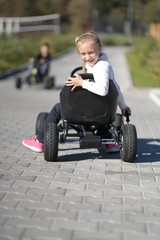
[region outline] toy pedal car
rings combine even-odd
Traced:
[[[48,71],[49,73],[49,67],[45,74],[40,74],[37,68],[33,67],[33,68],[30,69],[30,68],[22,74],[18,75],[15,79],[15,86],[17,89],[21,89],[23,84],[34,85],[40,84],[46,89],[50,89],[55,87],[55,77],[53,76],[49,76]]]
[[[58,155],[58,145],[61,143],[65,143],[69,137],[74,137],[74,136],[79,138],[79,144],[81,149],[94,148],[98,148],[105,144],[111,144],[115,143],[119,145],[120,149],[120,154],[121,160],[128,162],[132,162],[136,159],[137,143],[137,135],[135,126],[129,123],[130,122],[128,114],[126,117],[126,123],[124,123],[124,118],[122,114],[116,113],[117,105],[118,93],[116,88],[112,80],[110,80],[109,85],[109,93],[105,96],[100,96],[96,94],[92,93],[87,90],[78,87],[73,91],[71,91],[71,87],[64,86],[60,93],[60,98],[62,121],[61,130],[58,125],[53,123],[49,123],[46,127],[45,131],[44,144],[44,157],[46,161],[57,161]],[[46,118],[49,113],[42,112],[37,116],[36,127],[36,131],[41,129]],[[93,79],[93,74],[80,74],[83,79]],[[74,74],[82,69],[82,67],[78,67],[72,71],[71,76],[74,76]]]

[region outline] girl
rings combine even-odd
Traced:
[[[119,86],[115,79],[113,70],[111,65],[106,54],[102,53],[102,46],[101,42],[99,38],[94,32],[88,32],[81,35],[75,39],[77,50],[83,62],[84,72],[92,73],[94,77],[94,82],[83,80],[80,75],[76,75],[76,77],[69,77],[67,81],[65,82],[66,86],[71,86],[71,89],[73,92],[76,87],[80,86],[85,89],[99,95],[104,96],[108,93],[109,85],[109,80],[112,80],[114,82],[119,94],[118,99],[118,104],[124,116],[128,113],[131,114],[131,110],[126,104],[123,96]],[[44,131],[38,133],[34,138],[30,139],[26,139],[23,141],[23,145],[37,152],[43,152],[43,147]],[[52,109],[48,115],[44,123],[44,129],[47,124],[52,122],[58,124],[61,118],[60,103],[57,103]],[[107,144],[106,147],[107,152],[115,152],[119,151],[118,145],[114,144]]]

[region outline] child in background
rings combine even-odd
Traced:
[[[49,51],[49,44],[47,43],[43,43],[40,47],[40,51],[34,58],[30,58],[29,61],[29,68],[28,66],[29,75],[27,77],[26,81],[30,84],[38,82],[42,82],[44,77],[47,76],[48,76],[49,68],[51,59],[52,59],[50,54]]]
[[[79,86],[101,96],[104,96],[108,94],[109,85],[109,81],[112,80],[117,88],[119,94],[118,99],[118,104],[124,116],[128,113],[131,114],[131,110],[125,103],[123,95],[117,82],[114,76],[114,72],[106,54],[102,52],[102,44],[99,38],[95,33],[91,32],[86,32],[75,39],[77,50],[83,62],[84,68],[87,73],[92,73],[94,77],[94,81],[83,80],[81,76],[77,75],[74,77],[69,77],[67,81],[65,81],[66,86],[72,86],[71,91],[74,91],[75,88]],[[48,115],[44,123],[44,129],[31,139],[26,139],[23,141],[23,145],[37,152],[43,152],[44,131],[45,127],[48,123],[53,123],[58,124],[61,119],[60,103],[56,103]],[[118,145],[114,144],[106,144],[106,152],[115,152],[119,151]]]

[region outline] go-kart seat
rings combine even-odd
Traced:
[[[60,93],[60,98],[61,110],[62,120],[64,120],[71,124],[80,124],[85,125],[83,124],[94,125],[107,125],[112,123],[115,119],[115,117],[117,106],[118,93],[116,88],[112,80],[110,80],[109,85],[109,90],[107,95],[105,96],[100,96],[80,87],[75,88],[74,91],[71,91],[71,87],[65,86],[63,88]],[[84,74],[79,75],[83,75],[83,79],[84,78]],[[87,78],[87,73],[86,76]]]

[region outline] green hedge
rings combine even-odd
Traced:
[[[1,54],[0,63],[0,72],[4,72],[4,71],[18,67],[27,63],[29,58],[35,56],[39,51],[40,45],[45,42],[48,42],[50,46],[50,51],[52,55],[52,56],[56,56],[61,52],[62,52],[72,46],[73,46],[74,42],[73,39],[74,39],[72,35],[67,35],[59,36],[51,34],[47,34],[49,35],[40,36],[36,36],[32,37],[28,36],[24,38],[18,38],[12,37],[4,38],[0,38],[0,50]]]

